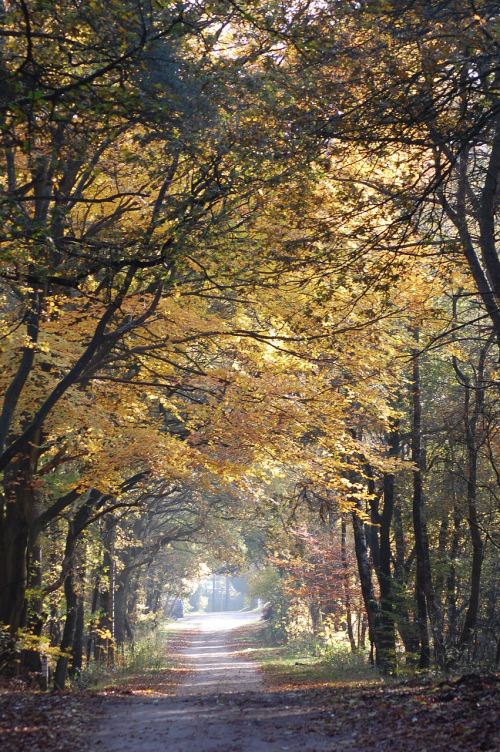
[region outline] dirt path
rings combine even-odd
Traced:
[[[315,752],[447,752],[491,752],[500,748],[498,676],[469,674],[455,680],[437,682],[416,680],[401,684],[382,684],[379,680],[349,683],[345,677],[326,683],[310,681],[301,686],[289,680],[264,684],[255,663],[246,661],[240,654],[242,643],[235,630],[256,621],[255,614],[227,613],[188,618],[178,623],[182,645],[182,661],[189,669],[174,696],[161,693],[170,689],[168,677],[156,687],[156,695],[100,696],[99,701],[100,723],[89,745],[92,752]]]
[[[190,672],[179,687],[175,697],[123,697],[110,699],[105,702],[99,725],[91,743],[91,749],[102,752],[215,752],[272,752],[279,750],[294,752],[319,752],[332,749],[332,738],[314,729],[314,709],[302,703],[285,704],[282,694],[263,693],[260,674],[254,663],[246,661],[237,653],[238,647],[231,645],[233,630],[256,620],[258,615],[236,613],[210,614],[182,620],[178,629],[197,630],[189,646],[182,651]],[[336,735],[335,743],[347,740]]]
[[[254,662],[249,662],[240,655],[243,645],[256,657],[263,646],[252,638],[259,629],[252,614],[207,615],[178,622],[179,638],[171,641],[171,650],[175,644],[190,672],[180,668],[130,676],[126,682],[96,693],[40,693],[15,680],[0,685],[0,752],[150,752],[324,752],[481,752],[500,751],[500,674],[467,674],[445,680],[419,677],[402,682],[383,682],[374,675],[357,682],[342,674],[323,680],[317,673],[291,667],[270,671],[268,663],[265,683]],[[97,724],[89,743],[89,719]],[[247,623],[249,629],[236,631]]]

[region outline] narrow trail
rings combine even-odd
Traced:
[[[314,709],[295,704],[285,704],[281,695],[264,691],[260,674],[254,663],[244,660],[238,653],[238,648],[231,645],[231,633],[239,627],[256,621],[260,617],[252,613],[229,612],[203,615],[184,619],[179,624],[179,630],[196,630],[189,645],[181,651],[189,673],[179,687],[174,697],[127,697],[113,698],[104,704],[99,724],[90,745],[91,750],[102,752],[270,752],[281,750],[292,752],[319,752],[332,749],[332,737],[314,732]]]

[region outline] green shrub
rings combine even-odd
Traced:
[[[101,664],[93,661],[75,678],[74,683],[82,688],[86,688],[115,680],[121,677],[133,674],[155,673],[165,669],[170,665],[167,652],[168,638],[168,632],[164,626],[156,626],[149,624],[143,624],[134,640],[126,644],[116,652],[114,665]]]

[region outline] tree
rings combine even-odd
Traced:
[[[4,92],[2,128],[4,147],[3,290],[8,311],[7,336],[13,335],[17,352],[7,378],[0,430],[5,494],[2,513],[2,571],[0,619],[14,631],[25,622],[24,594],[29,566],[30,531],[40,511],[35,482],[42,454],[55,442],[64,457],[62,436],[47,436],[48,421],[56,417],[68,393],[89,388],[89,380],[98,377],[128,381],[136,373],[139,358],[126,361],[133,332],[143,336],[163,297],[176,294],[183,285],[196,292],[206,279],[187,255],[197,243],[216,244],[238,224],[252,178],[250,147],[257,137],[250,111],[238,123],[239,134],[249,129],[237,144],[225,121],[228,111],[243,112],[242,89],[235,93],[230,80],[239,60],[212,57],[217,38],[227,19],[209,7],[184,11],[165,2],[153,10],[134,3],[109,10],[106,4],[97,4],[90,13],[62,1],[48,13],[45,4],[12,3],[4,15],[3,79]],[[60,327],[77,325],[81,332],[74,351],[60,359],[40,358],[40,348],[51,346],[50,321]],[[250,105],[253,100],[250,76],[243,84]],[[151,348],[162,348],[166,332]],[[75,72],[68,73],[68,58]]]
[[[301,118],[310,137],[322,140],[331,165],[330,175],[344,193],[343,223],[358,215],[355,229],[349,226],[355,254],[391,250],[395,257],[418,252],[432,258],[437,254],[458,270],[466,269],[499,340],[500,331],[499,300],[500,268],[495,232],[500,160],[499,128],[497,15],[491,2],[434,2],[371,2],[356,6],[350,3],[325,3],[313,10],[308,3],[299,3],[293,14],[273,12],[274,4],[267,4],[253,14],[255,24],[287,42],[295,51],[295,74],[283,79],[294,93]],[[390,207],[392,222],[380,221],[385,207]]]
[[[394,674],[403,650],[409,665],[419,651],[422,666],[488,659],[497,640],[492,613],[481,594],[494,595],[495,504],[498,500],[498,417],[494,352],[497,312],[491,225],[495,201],[496,123],[493,18],[486,2],[476,12],[461,3],[294,4],[137,2],[80,4],[12,1],[2,12],[2,228],[0,236],[1,378],[0,620],[14,634],[27,633],[29,647],[48,635],[58,656],[57,686],[91,660],[111,661],[133,636],[140,619],[155,621],[169,597],[184,592],[186,570],[200,562],[203,544],[214,572],[252,561],[275,568],[268,589],[285,624],[301,622],[319,639],[327,620],[345,631],[347,648],[362,651],[366,624],[379,670]],[[37,668],[32,649],[23,658]]]

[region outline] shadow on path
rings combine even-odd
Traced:
[[[416,752],[465,752],[494,751],[500,749],[499,676],[470,674],[445,681],[417,678],[405,683],[348,682],[346,677],[330,682],[280,688],[265,686],[255,663],[245,660],[241,653],[241,638],[235,630],[258,619],[256,614],[228,613],[190,617],[177,624],[180,636],[189,642],[180,653],[188,671],[174,696],[147,697],[143,696],[101,697],[101,723],[92,740],[91,749],[102,752],[278,752]]]
[[[196,629],[188,647],[182,649],[182,658],[189,671],[174,697],[147,698],[141,697],[103,698],[101,721],[92,741],[92,749],[108,752],[215,752],[259,752],[279,750],[294,752],[318,752],[332,749],[332,739],[323,732],[318,734],[314,728],[315,718],[322,719],[323,715],[307,705],[299,692],[265,692],[256,664],[242,658],[230,634],[236,629],[259,620],[258,613],[230,612],[189,617],[177,623],[176,628],[181,632]]]

